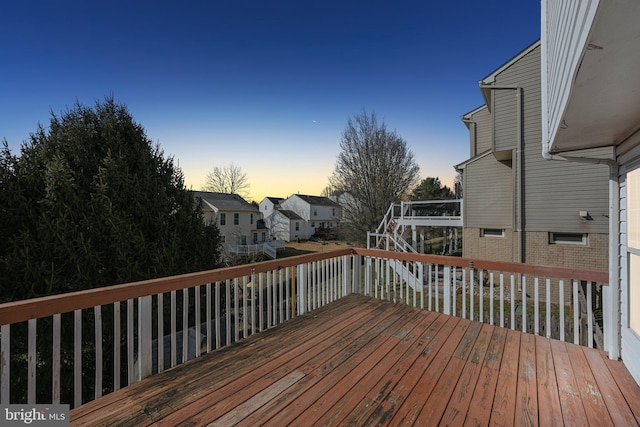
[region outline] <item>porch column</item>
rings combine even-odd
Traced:
[[[609,188],[609,284],[603,288],[603,327],[604,331],[603,335],[605,352],[607,351],[610,359],[618,359],[620,356],[620,324],[621,320],[619,286],[620,232],[620,202],[619,171],[617,166],[610,165]]]

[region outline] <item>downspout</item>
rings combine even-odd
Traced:
[[[549,150],[550,141],[545,139],[542,143],[542,157],[548,160],[554,160],[593,164],[605,164],[609,166],[609,204],[609,240],[608,255],[609,284],[604,293],[604,311],[610,313],[615,313],[616,318],[613,322],[607,316],[603,316],[604,326],[604,345],[610,359],[618,359],[620,355],[620,320],[619,315],[620,300],[618,258],[618,254],[620,242],[620,223],[619,213],[620,209],[619,190],[619,165],[615,160],[572,156],[563,154],[551,154]]]
[[[522,104],[523,100],[522,94],[523,90],[522,86],[512,85],[500,85],[486,84],[479,81],[480,90],[486,89],[492,91],[497,90],[512,90],[516,91],[517,136],[516,161],[517,168],[516,183],[517,190],[516,194],[515,207],[514,229],[517,234],[517,249],[516,260],[521,263],[525,261],[524,256],[525,252],[524,248],[525,244],[523,225],[524,200],[523,196],[524,186],[523,174],[524,160],[524,140],[522,135],[523,131],[523,108]],[[495,120],[492,113],[493,134],[492,142],[495,148]]]

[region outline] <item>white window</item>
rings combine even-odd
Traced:
[[[481,237],[504,237],[504,229],[494,229],[484,228],[486,229],[481,229]]]
[[[582,245],[586,245],[588,241],[588,235],[585,233],[560,233],[551,232],[549,235],[549,244],[561,244]]]

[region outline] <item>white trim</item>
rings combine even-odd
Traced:
[[[636,254],[638,248],[628,248],[628,227],[627,174],[635,170],[640,170],[640,166],[635,162],[630,162],[623,167],[624,172],[620,176],[620,242],[619,251],[617,255],[620,272],[620,317],[621,357],[629,371],[637,382],[640,384],[640,338],[636,332],[629,328],[629,314],[630,310],[629,291],[630,281],[628,253]]]
[[[555,244],[578,245],[588,245],[588,233],[558,232],[549,232],[549,244]],[[581,236],[581,240],[563,239],[562,236],[574,236],[576,237]],[[557,237],[560,236],[560,238]]]

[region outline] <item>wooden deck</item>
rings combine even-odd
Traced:
[[[236,344],[204,356],[91,402],[71,411],[71,425],[162,425],[275,425],[505,425],[640,425],[640,389],[621,362],[612,361],[599,351],[432,312],[424,311],[356,295],[352,295]]]

